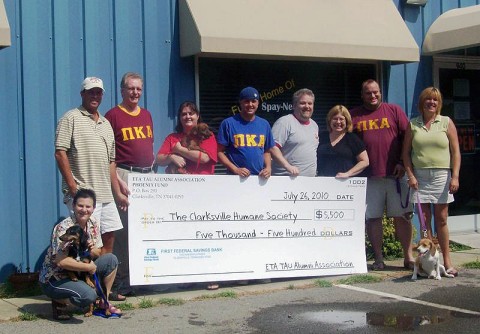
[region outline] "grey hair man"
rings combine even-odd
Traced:
[[[293,94],[293,113],[280,118],[273,124],[272,131],[276,146],[281,152],[284,158],[292,165],[297,167],[301,176],[315,176],[317,167],[316,151],[319,143],[318,130],[318,125],[312,118],[314,107],[315,97],[313,92],[310,89],[304,88],[297,91]],[[288,175],[290,174],[275,158],[272,163],[272,175]]]
[[[154,159],[153,146],[154,142],[152,117],[149,111],[139,106],[139,102],[143,92],[143,80],[140,74],[132,72],[128,72],[123,75],[120,85],[122,101],[116,106],[107,112],[105,116],[111,124],[115,136],[116,158],[118,179],[122,192],[128,196],[128,174],[133,173],[154,173]],[[119,301],[125,301],[125,295],[133,294],[133,290],[130,286],[129,279],[128,217],[128,212],[120,211],[120,217],[124,226],[123,230],[117,232],[114,249],[120,263],[118,268],[117,277],[112,288],[110,300]]]

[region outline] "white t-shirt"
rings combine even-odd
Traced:
[[[309,176],[314,177],[316,174],[317,164],[316,153],[319,141],[318,132],[318,124],[311,118],[308,123],[301,123],[293,114],[289,114],[278,119],[274,124],[272,128],[272,132],[276,143],[281,146],[281,151],[286,160],[292,165],[298,168],[301,176]],[[272,162],[272,175],[289,175],[289,173],[274,160]]]

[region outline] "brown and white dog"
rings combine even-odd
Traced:
[[[202,142],[212,136],[213,134],[209,127],[206,123],[199,123],[194,127],[190,131],[181,141],[181,145],[189,150],[197,150],[201,152],[206,152],[199,146]],[[168,174],[188,174],[186,168],[182,167],[178,167],[172,163],[167,166],[165,172]]]
[[[441,276],[452,278],[455,276],[446,272],[445,268],[440,262],[439,250],[432,240],[428,239],[421,239],[418,244],[414,249],[419,253],[415,261],[414,266],[413,274],[411,280],[417,280],[418,276],[432,278],[437,280],[441,280]]]
[[[198,150],[204,152],[203,148],[200,148],[200,144],[205,140],[209,138],[213,134],[206,123],[198,123],[182,140],[181,145],[191,150]]]

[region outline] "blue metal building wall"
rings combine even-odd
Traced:
[[[53,155],[56,123],[64,112],[80,104],[79,85],[85,76],[99,76],[104,80],[106,91],[100,110],[104,113],[119,101],[119,80],[125,71],[137,71],[145,77],[145,89],[141,104],[151,111],[154,119],[155,151],[159,147],[165,136],[173,130],[176,107],[184,100],[195,98],[193,57],[183,59],[179,57],[178,4],[175,0],[4,0],[12,34],[12,47],[0,50],[0,97],[3,119],[0,123],[1,158],[0,167],[0,210],[5,213],[0,217],[0,282],[4,281],[14,266],[37,268],[47,246],[53,224],[66,214],[60,191],[60,178]],[[421,57],[420,63],[400,65],[383,64],[384,93],[389,102],[401,104],[409,116],[416,113],[416,100],[420,91],[432,83],[432,57]],[[439,15],[451,9],[479,4],[480,0],[429,0],[425,7],[404,6],[404,0],[393,0],[420,47],[428,28]]]
[[[405,111],[409,117],[411,117],[418,114],[417,108],[418,96],[423,89],[429,86],[433,85],[433,60],[432,56],[421,56],[420,62],[416,63],[402,64],[398,65],[384,66],[383,80],[386,86],[383,92],[389,102],[399,104]],[[449,10],[457,8],[461,8],[480,4],[480,0],[429,0],[425,6],[418,6],[406,5],[404,0],[393,0],[421,50],[425,36],[430,26],[440,15]]]
[[[67,212],[62,202],[62,195],[59,189],[61,180],[53,155],[56,123],[66,111],[80,104],[80,84],[85,76],[97,76],[103,79],[106,91],[100,109],[103,114],[120,101],[119,80],[126,71],[135,71],[144,75],[145,87],[141,104],[151,111],[154,121],[155,151],[159,148],[164,137],[173,129],[176,106],[186,99],[194,99],[194,58],[181,59],[179,55],[177,5],[176,1],[132,0],[4,0],[12,35],[12,46],[0,51],[0,97],[2,104],[3,120],[0,124],[1,152],[0,178],[2,186],[0,192],[1,227],[0,240],[0,282],[4,280],[15,266],[38,268],[48,243],[52,226]]]

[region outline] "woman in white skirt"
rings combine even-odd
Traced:
[[[438,239],[443,256],[444,263],[448,273],[458,276],[458,273],[451,261],[449,247],[449,232],[447,224],[448,210],[448,203],[453,202],[453,194],[459,190],[459,174],[461,158],[456,128],[453,122],[449,117],[440,115],[442,104],[442,96],[439,90],[433,87],[428,87],[420,93],[418,107],[420,115],[410,121],[410,125],[406,130],[403,147],[403,158],[409,186],[415,190],[412,194],[412,201],[417,202],[417,192],[425,219],[425,223],[428,237],[432,239],[432,229],[431,224],[432,212],[431,207],[433,203],[433,216]]]

